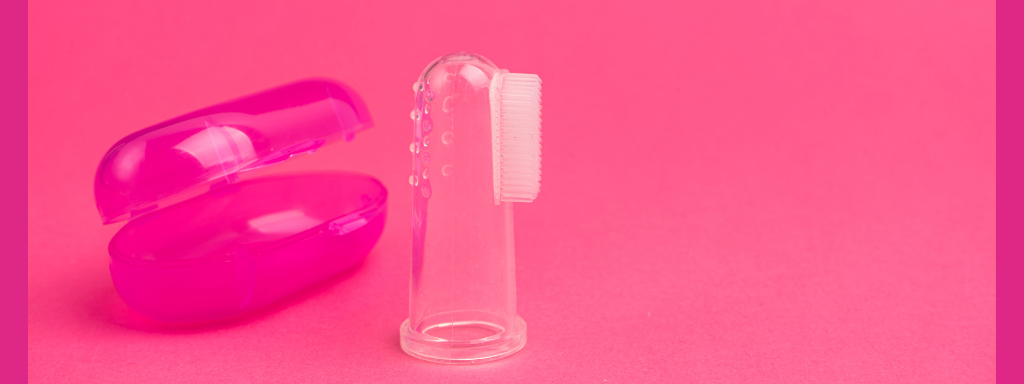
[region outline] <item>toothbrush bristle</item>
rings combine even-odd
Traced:
[[[502,201],[513,202],[532,202],[539,194],[541,174],[541,80],[538,75],[530,74],[506,73],[504,77],[500,93],[500,195]]]

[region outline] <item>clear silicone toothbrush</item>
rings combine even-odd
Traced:
[[[478,55],[461,52],[440,57],[428,66],[414,85],[415,107],[411,115],[414,122],[414,140],[410,147],[414,160],[413,175],[408,179],[413,188],[413,248],[410,287],[410,316],[401,326],[401,345],[406,352],[418,358],[441,363],[478,363],[502,358],[522,349],[526,341],[526,323],[517,316],[512,202],[532,202],[540,189],[540,112],[541,81],[537,75],[510,73]]]

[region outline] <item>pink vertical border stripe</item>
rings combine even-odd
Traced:
[[[2,348],[2,376],[5,382],[22,382],[27,380],[27,228],[22,219],[27,220],[27,29],[27,2],[12,1],[3,3],[0,7],[0,49],[3,53],[3,58],[0,62],[0,104],[4,118],[6,138],[0,151],[7,187],[2,189],[4,221],[1,225],[4,236],[4,261],[3,276],[0,280],[0,294],[3,298],[4,315],[0,317],[3,325]]]
[[[1004,325],[997,330],[997,381],[1006,383],[1024,381],[1020,363],[1024,358],[1021,353],[1022,332],[1020,327],[1013,325],[1024,323],[1023,309],[1021,305],[1021,286],[1020,273],[1024,252],[1024,204],[1024,179],[1021,166],[1024,162],[1021,145],[1024,125],[1024,112],[1021,107],[1024,103],[1024,74],[1020,71],[1024,66],[1024,56],[1022,50],[1024,31],[1020,23],[1024,8],[1020,2],[1003,0],[997,3],[997,206],[997,324]]]

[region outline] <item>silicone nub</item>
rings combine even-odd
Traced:
[[[532,202],[539,194],[541,174],[541,80],[538,75],[511,73],[501,69],[492,79],[491,90],[492,130],[496,205],[499,201],[512,202]]]

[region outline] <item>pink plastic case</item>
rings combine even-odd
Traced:
[[[109,243],[111,276],[118,293],[131,308],[153,319],[169,322],[200,322],[233,316],[258,308],[350,267],[362,260],[376,243],[383,229],[386,213],[387,190],[378,180],[368,175],[336,172],[266,177],[238,182],[238,173],[283,161],[297,154],[311,153],[324,144],[341,137],[350,142],[356,133],[373,125],[364,101],[350,88],[335,81],[318,79],[297,82],[189,113],[131,134],[114,145],[103,158],[95,178],[95,199],[104,224],[130,220]]]

